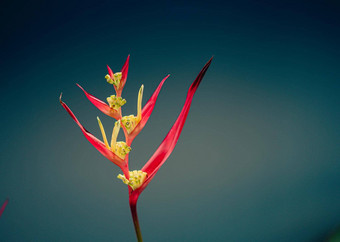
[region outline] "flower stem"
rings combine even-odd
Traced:
[[[137,201],[133,201],[130,196],[130,202],[129,200],[130,206],[130,208],[133,220],[134,225],[137,238],[138,242],[142,242],[143,241],[140,227],[137,212]]]

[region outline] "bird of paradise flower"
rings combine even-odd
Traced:
[[[72,118],[77,124],[88,141],[103,155],[112,162],[121,168],[123,174],[119,174],[117,178],[121,179],[124,183],[128,185],[129,195],[129,203],[138,242],[143,241],[137,214],[137,202],[139,197],[142,192],[148,185],[169,156],[174,148],[180,135],[188,114],[194,94],[211,63],[212,58],[207,62],[194,81],[189,88],[184,105],[176,121],[158,148],[141,170],[129,171],[128,159],[132,142],[137,135],[141,132],[149,118],[153,110],[160,91],[165,81],[169,76],[168,74],[160,83],[142,110],[142,101],[144,86],[142,85],[138,94],[137,111],[137,115],[122,116],[121,108],[126,102],[121,95],[126,82],[128,71],[130,55],[127,59],[120,72],[113,73],[109,66],[107,66],[109,74],[105,76],[106,81],[113,85],[117,95],[112,95],[107,98],[107,104],[87,92],[78,84],[88,99],[101,111],[105,114],[117,120],[114,126],[110,143],[109,144],[103,125],[97,116],[98,123],[103,137],[103,142],[98,139],[83,127],[71,110],[61,99],[62,95],[60,95],[60,102]],[[117,139],[120,128],[122,128],[125,136],[125,142],[121,141],[117,142]]]

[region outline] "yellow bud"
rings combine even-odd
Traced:
[[[117,110],[126,103],[126,100],[120,97],[116,97],[115,95],[111,95],[110,97],[107,97],[107,102],[108,102],[110,107],[116,110]]]
[[[138,117],[137,117],[133,115],[128,115],[130,116],[126,116],[122,117],[121,121],[124,126],[126,129],[128,133],[128,134],[132,132],[139,122]]]
[[[125,175],[118,174],[117,178],[122,180],[123,182],[124,183],[128,185],[134,190],[135,190],[141,186],[144,182],[147,177],[147,173],[140,170],[136,170],[132,171],[129,171],[130,180],[126,179]]]

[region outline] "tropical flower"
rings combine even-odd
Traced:
[[[94,147],[108,159],[121,168],[124,174],[119,174],[118,178],[128,185],[129,193],[129,202],[138,241],[142,241],[142,238],[137,213],[136,206],[139,196],[151,181],[174,149],[183,127],[189,111],[193,97],[211,62],[212,58],[205,65],[189,88],[184,105],[177,119],[165,138],[156,151],[141,170],[129,171],[128,160],[128,155],[131,150],[131,144],[133,140],[143,128],[148,120],[154,108],[159,92],[169,75],[164,78],[142,110],[142,99],[144,87],[142,84],[138,94],[137,111],[137,116],[132,115],[124,116],[121,115],[121,106],[125,104],[126,100],[121,98],[121,93],[126,81],[129,59],[129,55],[120,73],[114,73],[108,66],[109,74],[106,76],[107,82],[114,85],[117,94],[107,98],[109,105],[106,104],[85,91],[82,87],[77,85],[82,89],[89,100],[100,110],[104,113],[118,120],[115,123],[112,134],[111,143],[108,142],[104,128],[98,116],[97,119],[103,138],[103,142],[95,137],[83,127],[68,106],[62,101],[60,95],[60,102],[80,128],[84,135]],[[122,126],[124,132],[126,141],[117,142],[118,132]]]

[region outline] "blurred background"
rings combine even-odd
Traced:
[[[170,129],[181,109],[189,86],[209,58],[214,55],[213,62],[194,97],[187,121],[175,150],[139,199],[138,208],[144,241],[324,241],[340,224],[340,171],[339,126],[340,62],[339,1],[271,1],[267,0],[215,1],[11,1],[1,1],[0,13],[1,49],[0,68],[1,80],[0,205],[8,196],[9,202],[0,219],[0,241],[136,241],[129,208],[126,185],[116,178],[121,171],[92,147],[58,101],[60,93],[83,125],[97,137],[102,137],[95,117],[100,116],[109,137],[114,121],[100,112],[88,101],[75,83],[79,83],[90,93],[103,100],[114,93],[112,86],[106,83],[107,64],[115,71],[119,71],[127,56],[131,54],[128,80],[122,95],[128,101],[123,110],[125,115],[136,114],[137,94],[141,84],[145,84],[144,105],[165,75],[172,74],[164,85],[152,115],[143,131],[134,141],[130,157],[130,169],[140,169],[151,156]]]

